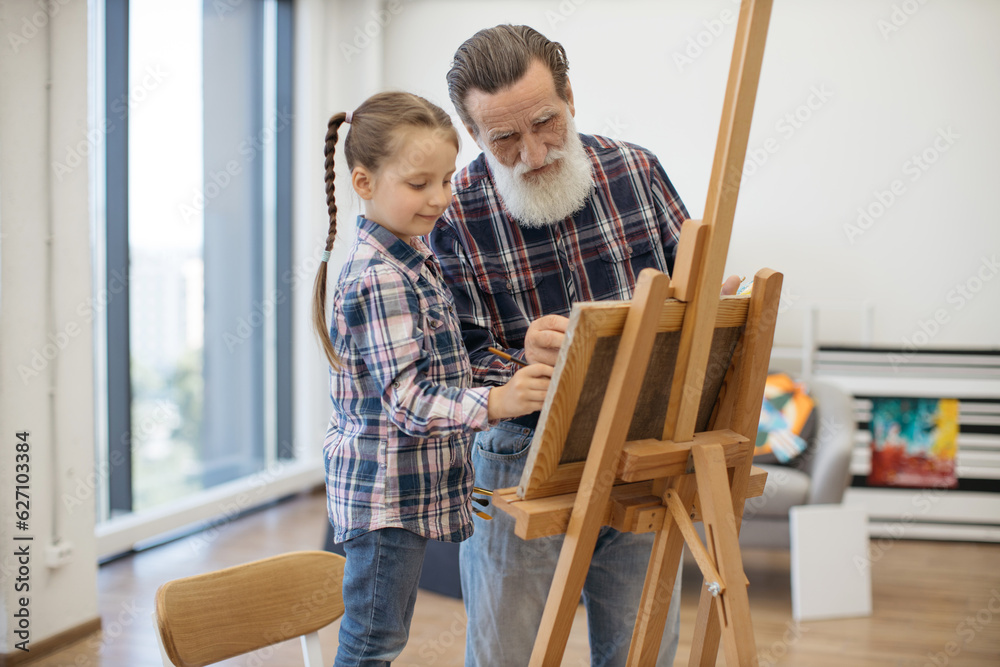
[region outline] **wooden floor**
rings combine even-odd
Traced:
[[[873,540],[873,616],[864,618],[796,623],[792,620],[788,552],[744,551],[745,570],[751,583],[750,598],[760,664],[808,667],[879,667],[1000,666],[1000,544]],[[154,667],[160,664],[150,618],[155,589],[165,581],[287,551],[319,548],[325,532],[325,506],[322,494],[302,495],[235,521],[137,554],[120,558],[101,567],[98,584],[104,631],[52,655],[29,663],[34,667],[89,666]],[[466,616],[459,601],[422,591],[418,598],[409,644],[395,666],[462,666]],[[700,579],[696,566],[686,558],[682,602],[681,640],[676,665],[686,665]],[[261,653],[221,663],[232,666],[302,665],[297,643],[288,642]],[[583,611],[577,617],[563,665],[579,666],[589,664]],[[320,632],[326,659],[332,665],[337,641],[337,624]]]

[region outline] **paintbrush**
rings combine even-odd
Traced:
[[[487,347],[488,351],[505,360],[510,361],[520,366],[529,366],[528,362],[522,360],[514,357],[510,355],[505,352],[494,347]]]

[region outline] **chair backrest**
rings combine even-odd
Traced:
[[[345,558],[326,551],[298,551],[198,575],[174,580],[161,585],[156,594],[154,618],[165,666],[186,667],[201,667],[301,636],[307,665],[322,664],[320,655],[310,658],[305,638],[338,619],[344,612],[342,586]],[[313,637],[314,652],[318,654],[318,637]]]

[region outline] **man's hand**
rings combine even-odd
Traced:
[[[529,362],[546,364],[550,366],[554,366],[565,336],[569,321],[566,317],[558,315],[547,315],[537,319],[531,323],[525,337],[525,357]]]
[[[492,421],[516,417],[541,410],[554,369],[547,364],[536,363],[519,369],[505,385],[491,388],[488,399],[488,419]]]
[[[728,277],[724,282],[721,289],[721,296],[728,296],[735,295],[742,281],[740,277],[734,274]]]
[[[532,363],[541,363],[554,366],[565,336],[569,321],[566,317],[558,315],[547,315],[537,319],[531,323],[525,337],[525,358]],[[739,287],[741,280],[738,275],[731,275],[724,282],[721,289],[721,296],[734,295]]]

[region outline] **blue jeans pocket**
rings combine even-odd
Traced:
[[[517,486],[528,454],[534,431],[528,428],[506,423],[501,423],[485,431],[477,434],[473,451],[476,484],[487,489],[503,488]]]

